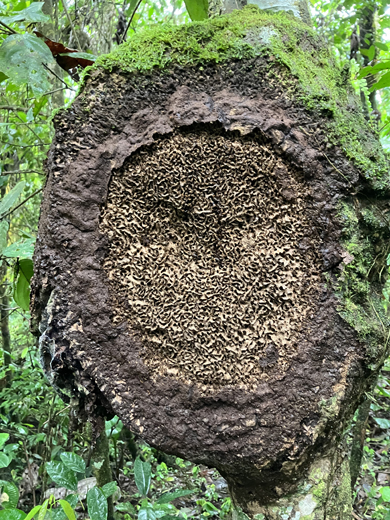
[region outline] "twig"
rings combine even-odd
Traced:
[[[6,24],[4,22],[0,21],[0,25],[4,26],[7,29],[13,34],[19,34],[19,33],[10,27]]]
[[[62,2],[65,12],[70,24],[73,34],[74,34],[78,44],[80,51],[82,51],[82,47],[79,40],[77,33],[75,30],[74,26],[68,11],[67,9],[65,0],[62,0]]]
[[[121,43],[122,43],[127,40],[126,39],[127,32],[133,20],[134,16],[140,5],[142,1],[143,0],[139,0],[132,14],[124,32],[121,39]]]
[[[64,80],[53,71],[44,63],[41,64],[59,80],[65,85],[67,89],[74,91],[76,90],[74,89],[68,85],[67,84]]]
[[[17,111],[27,112],[28,110],[27,108],[23,107],[12,106],[6,105],[0,105],[0,110]]]
[[[23,440],[23,444],[25,452],[26,462],[27,462],[28,470],[33,497],[33,502],[34,508],[36,505],[35,488],[34,483],[31,466],[30,463],[29,459],[26,445],[25,440]]]
[[[56,92],[70,88],[70,87],[66,86],[68,87],[61,87],[51,91],[45,93],[41,95],[41,97],[50,95],[55,93]],[[36,98],[34,97],[32,98],[28,98],[27,101],[35,100]],[[0,107],[1,109],[1,105]]]
[[[42,143],[42,144],[24,145],[18,145],[14,144],[10,145],[13,147],[24,148],[29,148],[37,146],[37,147],[44,146],[49,146],[52,144],[50,143]],[[10,144],[8,143],[0,142],[2,144]]]
[[[59,415],[60,414],[71,407],[71,405],[67,405],[67,406],[56,413],[55,416]],[[42,424],[42,427],[46,425],[51,420],[50,418]]]
[[[352,516],[357,520],[362,520],[361,517],[359,517],[353,510],[352,512]]]
[[[45,175],[45,173],[44,172],[32,169],[25,169],[27,170],[22,170],[4,171],[4,172],[0,174],[0,178],[2,176],[7,176],[11,174],[15,174],[32,173],[36,173],[41,175]]]
[[[41,192],[42,192],[43,188],[40,188],[21,202],[21,203],[16,206],[11,210],[0,218],[0,221],[4,220],[7,217],[16,210],[23,205],[29,200]]]
[[[23,124],[29,125],[27,127],[35,136],[40,142],[43,142],[42,138],[35,132],[31,125],[31,122],[26,123],[24,122],[23,121],[17,113],[16,116]]]

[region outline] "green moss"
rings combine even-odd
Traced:
[[[301,21],[284,12],[273,13],[259,10],[256,6],[250,5],[239,11],[234,11],[229,15],[179,26],[165,25],[157,26],[141,31],[109,54],[99,57],[95,64],[88,72],[101,68],[111,71],[118,70],[129,73],[147,73],[156,69],[168,72],[175,66],[201,66],[211,62],[216,64],[232,60],[246,60],[262,55],[268,56],[269,70],[275,69],[275,73],[293,98],[315,112],[329,117],[325,128],[329,142],[341,146],[346,154],[360,169],[363,176],[372,180],[375,187],[381,189],[390,186],[388,163],[379,142],[361,113],[359,99],[354,94],[349,84],[349,71],[340,68],[324,43],[314,31]]]
[[[350,263],[342,265],[342,270],[338,278],[337,292],[340,299],[339,313],[356,331],[359,337],[368,344],[367,354],[373,358],[380,357],[382,350],[386,344],[387,332],[390,323],[382,302],[380,279],[380,273],[383,267],[378,259],[386,260],[387,251],[378,250],[378,244],[383,242],[385,247],[387,242],[383,240],[378,240],[386,227],[380,214],[376,214],[377,209],[365,208],[360,208],[360,213],[363,224],[359,222],[359,218],[352,203],[341,203],[339,209],[339,218],[344,224],[342,244],[346,251],[350,256]],[[367,227],[366,232],[362,231],[363,226]]]

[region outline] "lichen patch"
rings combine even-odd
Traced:
[[[156,138],[155,143],[136,152],[112,177],[106,207],[102,214],[100,231],[108,237],[110,245],[103,265],[109,279],[115,311],[114,323],[127,321],[132,332],[137,334],[143,346],[142,357],[155,376],[166,375],[190,382],[216,386],[231,384],[250,384],[267,377],[276,367],[280,374],[287,370],[299,334],[310,313],[314,313],[319,288],[321,267],[315,230],[307,212],[307,188],[297,172],[283,163],[261,136],[253,134],[245,137],[204,125],[200,127]]]

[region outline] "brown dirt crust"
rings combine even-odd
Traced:
[[[342,226],[337,217],[337,203],[359,196],[368,186],[338,148],[326,147],[324,130],[327,114],[309,113],[286,93],[274,73],[269,77],[266,59],[260,59],[181,69],[130,76],[95,71],[72,106],[55,120],[56,134],[47,163],[48,174],[40,220],[32,295],[33,330],[39,336],[43,366],[50,380],[65,394],[76,396],[88,415],[116,413],[130,429],[161,450],[219,469],[248,502],[261,491],[260,501],[271,500],[294,487],[313,451],[324,449],[339,434],[344,418],[350,416],[366,387],[370,372],[365,361],[365,346],[337,312],[339,302],[332,288],[335,273],[342,269],[344,252],[340,243]],[[190,135],[200,136],[216,155],[216,142],[224,143],[229,160],[250,149],[262,158],[260,165],[275,164],[253,190],[257,198],[268,189],[267,208],[258,203],[260,217],[272,212],[271,198],[288,207],[280,215],[290,216],[297,235],[280,242],[280,249],[289,243],[296,253],[296,277],[314,289],[296,300],[308,318],[299,333],[299,319],[291,325],[294,347],[290,349],[285,371],[266,367],[267,380],[248,386],[229,384],[216,387],[167,375],[156,376],[157,359],[169,360],[170,351],[161,346],[153,358],[141,331],[128,329],[128,323],[114,320],[125,307],[116,303],[112,288],[117,287],[119,302],[123,286],[109,280],[110,245],[117,240],[118,230],[102,232],[108,198],[119,196],[121,182],[136,192],[129,172],[136,171],[138,161],[160,161],[156,171],[162,171],[162,152],[179,139],[191,150]],[[141,200],[150,205],[145,214],[163,219],[171,206],[162,201],[172,185],[178,188],[179,179],[172,174],[161,189],[161,204],[157,208],[155,192],[127,202],[129,214],[141,206]],[[217,216],[177,219],[173,208],[167,233],[189,233],[190,227],[213,218],[209,230],[218,233]],[[134,262],[139,262],[135,250],[137,243],[151,251],[151,243],[164,249],[168,239],[155,231],[145,237],[141,227],[138,235],[127,235]],[[233,265],[234,254],[223,250],[212,260],[201,232],[188,243],[207,257],[208,265],[219,269],[216,257]],[[244,194],[245,174],[238,173],[243,180],[237,194],[250,204],[249,217],[257,211],[253,197]],[[259,235],[257,247],[266,247],[266,228],[252,226]],[[194,181],[196,192],[191,211],[207,196]],[[224,229],[244,238],[246,227],[232,224]],[[322,281],[316,296],[313,270],[318,269]],[[222,191],[222,178],[217,181],[221,198],[229,196],[228,186]],[[279,228],[274,237],[287,237],[287,226]],[[249,173],[255,171],[254,161],[245,157]],[[202,317],[206,316],[204,305],[197,301]],[[141,300],[141,292],[133,292],[130,298]],[[217,165],[209,170],[213,179],[217,174]],[[209,174],[199,171],[199,182]],[[242,318],[248,320],[251,314],[243,311]],[[276,173],[279,167],[284,169],[280,179]],[[315,255],[321,258],[321,269]],[[301,273],[306,269],[307,281]]]
[[[115,302],[114,324],[128,321],[131,332],[137,331],[145,352],[141,356],[156,378],[166,375],[181,379],[188,384],[201,383],[214,387],[230,384],[256,384],[269,378],[270,370],[281,375],[288,369],[290,357],[295,353],[297,337],[308,313],[314,310],[319,290],[321,260],[317,252],[318,241],[305,210],[308,189],[297,173],[290,175],[283,160],[269,148],[261,136],[240,137],[203,125],[196,131],[192,130],[156,139],[155,144],[137,151],[111,179],[106,207],[100,228],[109,238],[110,244],[104,263]]]

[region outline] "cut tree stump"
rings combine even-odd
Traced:
[[[349,70],[339,69],[321,40],[307,26],[285,14],[268,14],[250,6],[227,16],[180,27],[159,27],[139,34],[109,56],[101,57],[85,78],[81,92],[71,106],[55,117],[56,134],[47,160],[48,175],[40,218],[32,293],[32,328],[39,337],[41,358],[46,375],[64,398],[79,399],[80,412],[90,417],[117,414],[131,431],[162,451],[217,468],[227,480],[234,503],[248,515],[277,518],[350,518],[350,485],[342,433],[367,390],[371,388],[387,351],[389,323],[381,302],[389,244],[389,175],[387,161],[348,81]]]

